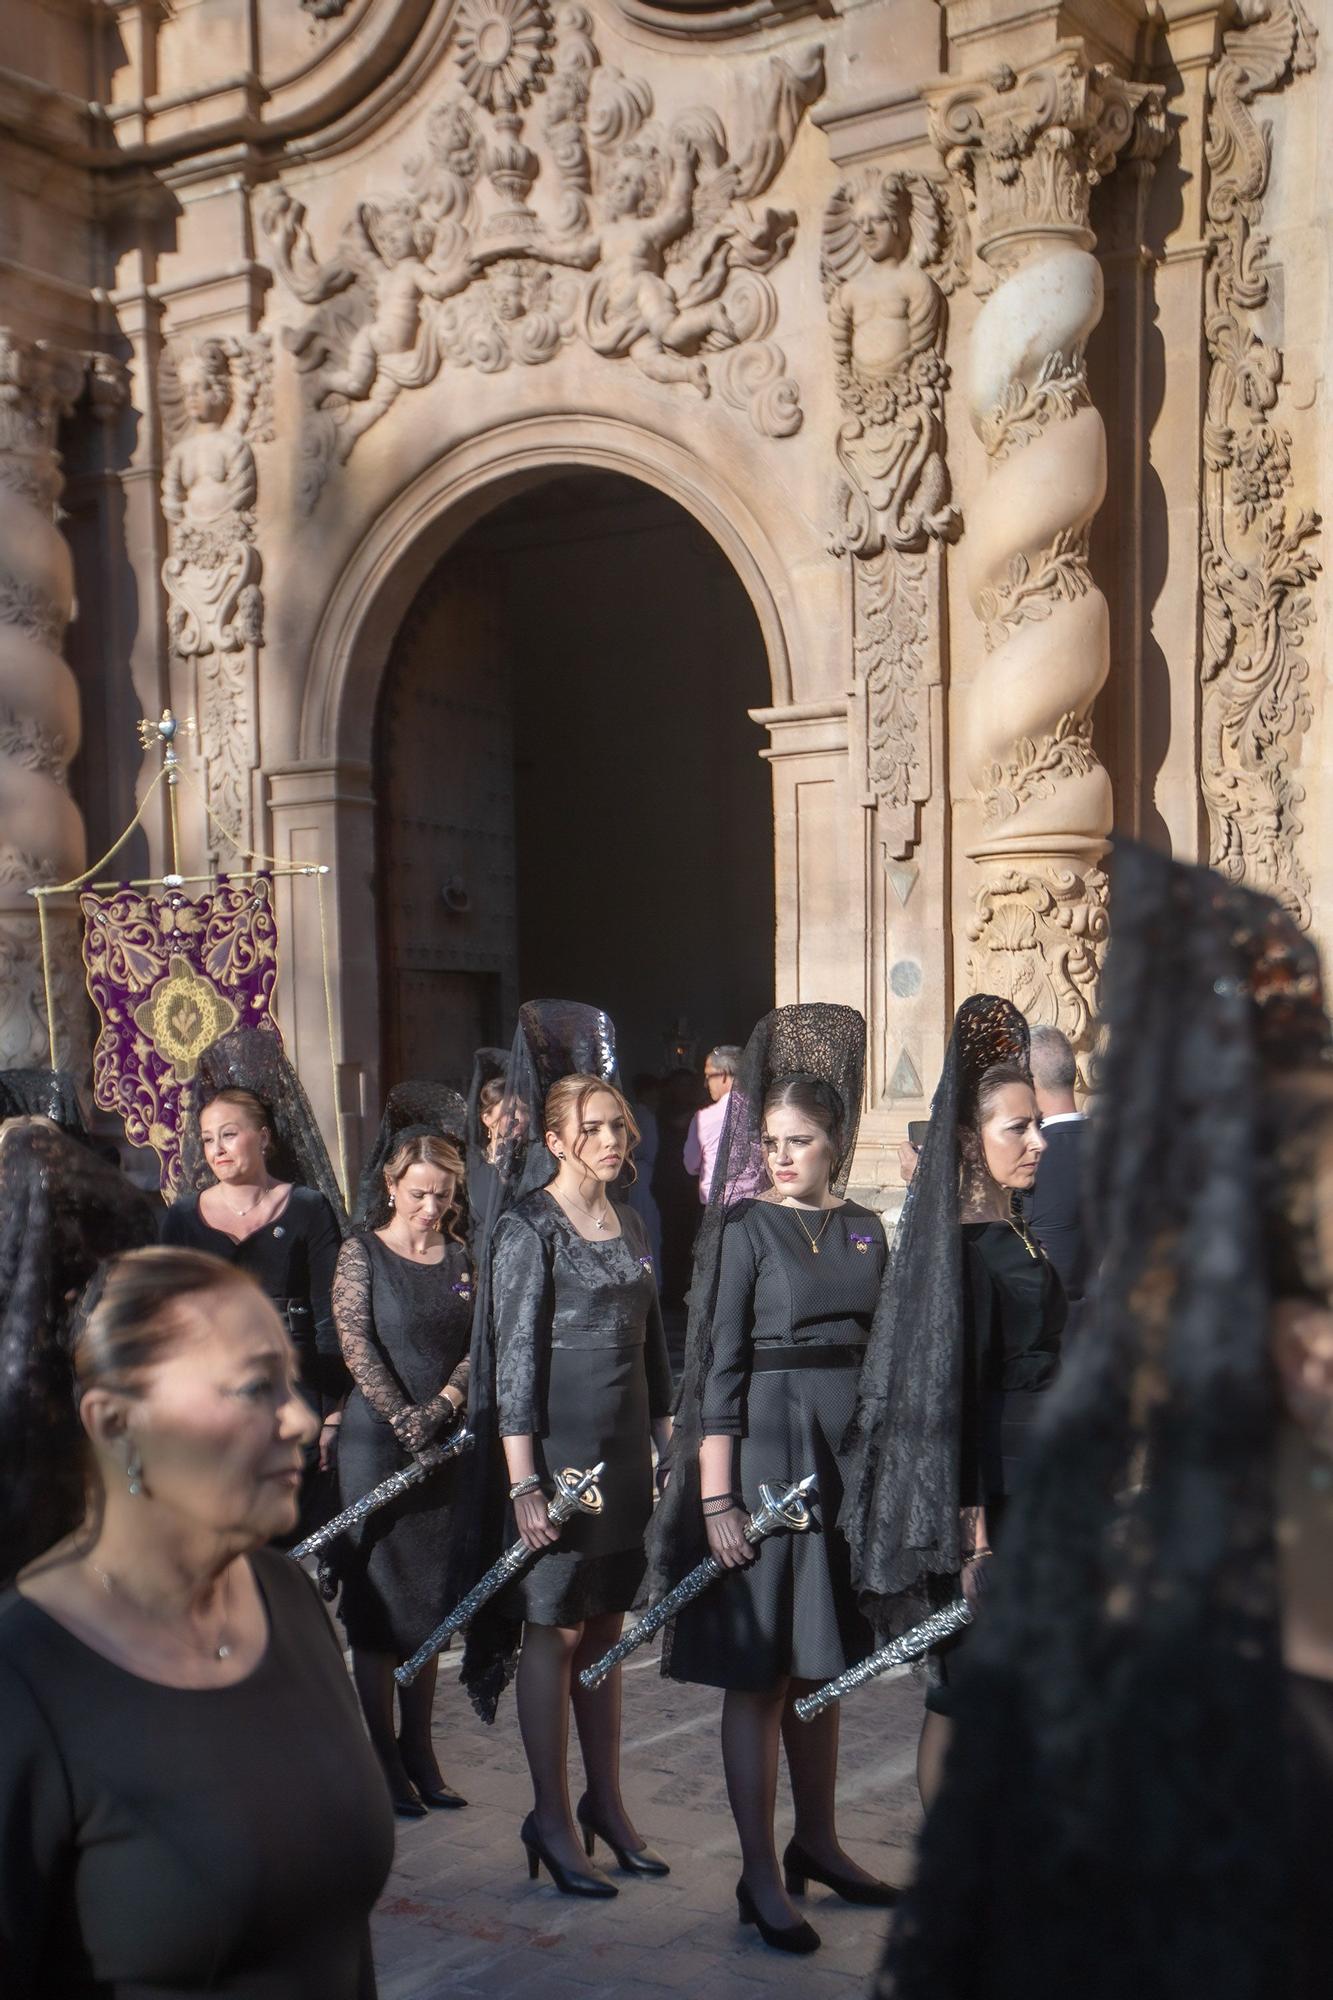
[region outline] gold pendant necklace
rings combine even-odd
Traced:
[[[1010,1227],[1019,1237],[1031,1258],[1038,1260],[1042,1254],[1039,1247],[1031,1236],[1024,1220],[1018,1219],[1011,1214],[1007,1219]]]
[[[819,1229],[813,1236],[804,1222],[800,1209],[792,1207],[803,1233],[806,1237],[812,1253],[817,1256],[819,1252],[819,1242],[835,1210],[831,1208],[826,1211],[824,1220]]]

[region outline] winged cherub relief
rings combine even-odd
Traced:
[[[943,454],[942,408],[947,369],[941,352],[946,322],[946,293],[958,280],[956,228],[944,196],[921,173],[864,171],[841,184],[827,206],[823,228],[821,270],[833,347],[839,398],[845,414],[836,445],[843,476],[835,551],[874,555],[887,544],[904,551],[922,549],[930,539],[952,540],[959,524]]]
[[[543,366],[576,338],[607,359],[630,360],[652,381],[710,392],[709,354],[720,354],[719,391],[767,436],[788,436],[800,423],[798,391],[770,334],[779,304],[766,275],[792,247],[796,215],[757,204],[790,152],[801,118],[823,88],[822,51],[816,47],[747,67],[738,89],[735,145],[715,111],[697,106],[659,123],[649,82],[601,63],[588,10],[567,4],[531,21],[555,99],[539,134],[521,132],[536,75],[511,78],[499,96],[491,55],[459,70],[464,82],[430,112],[422,155],[404,167],[407,189],[361,202],[329,259],[318,259],[302,205],[282,188],[271,194],[262,219],[276,264],[292,294],[314,311],[282,335],[307,383],[301,500],[312,507],[334,462],[343,461],[404,390],[422,387],[447,367],[494,373],[514,363]]]

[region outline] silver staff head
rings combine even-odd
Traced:
[[[564,1468],[555,1475],[556,1494],[548,1504],[548,1514],[553,1523],[567,1521],[577,1510],[597,1515],[603,1510],[604,1502],[600,1489],[596,1483],[606,1468],[604,1462],[599,1463],[584,1472],[574,1468]]]
[[[810,1528],[812,1521],[808,1501],[817,1496],[817,1478],[813,1473],[783,1490],[766,1483],[760,1485],[760,1505],[752,1517],[752,1526],[757,1539],[780,1529],[801,1532]]]

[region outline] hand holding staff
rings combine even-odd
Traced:
[[[648,1641],[673,1615],[720,1577],[726,1568],[717,1556],[710,1554],[617,1642],[603,1657],[579,1674],[581,1686],[593,1688],[634,1651]],[[814,1497],[816,1486],[814,1473],[781,1492],[769,1485],[760,1485],[761,1504],[742,1531],[745,1540],[753,1546],[779,1529],[801,1532],[812,1526],[808,1500]]]
[[[326,1546],[342,1533],[430,1476],[443,1464],[472,1448],[474,1435],[464,1426],[460,1426],[446,1441],[423,1452],[414,1462],[391,1475],[288,1551],[293,1559],[300,1560]]]
[[[493,1565],[408,1661],[394,1671],[398,1686],[409,1686],[429,1660],[465,1625],[485,1603],[542,1553],[520,1539]],[[547,1504],[547,1518],[557,1530],[579,1510],[600,1514],[604,1502],[596,1483],[605,1468],[601,1462],[584,1472],[568,1467],[555,1475],[556,1493]]]

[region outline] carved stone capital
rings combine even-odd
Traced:
[[[1125,82],[1104,65],[1090,64],[1078,44],[1064,44],[1047,59],[1018,71],[1000,63],[984,78],[928,91],[932,136],[948,167],[961,181],[974,218],[973,228],[979,255],[997,272],[1012,270],[1041,237],[1056,236],[1090,249],[1095,239],[1088,223],[1091,191],[1135,140],[1139,119],[1162,122],[1161,93],[1154,87]]]

